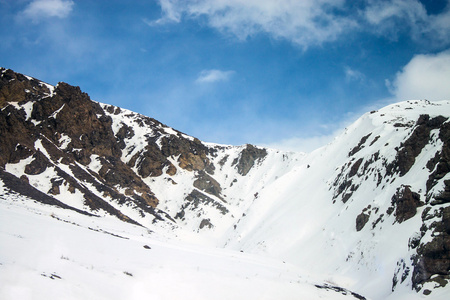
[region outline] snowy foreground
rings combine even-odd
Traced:
[[[144,228],[120,222],[112,218],[95,218],[83,216],[73,212],[36,204],[30,205],[29,200],[9,199],[9,203],[3,198],[0,202],[0,217],[1,221],[0,236],[2,243],[0,250],[0,299],[320,299],[354,299],[350,292],[319,288],[315,286],[329,284],[317,279],[308,277],[304,271],[292,265],[266,257],[208,247],[202,247],[164,240],[162,237],[155,236]]]
[[[357,299],[357,295],[347,291],[319,288],[315,286],[335,286],[331,279],[327,283],[326,278],[312,278],[308,270],[303,270],[291,264],[267,257],[210,247],[191,245],[169,240],[155,235],[144,228],[117,221],[113,218],[94,218],[81,215],[71,211],[35,203],[16,195],[11,195],[9,199],[0,199],[0,239],[2,243],[0,250],[0,299]],[[421,299],[427,297],[405,289],[404,293],[396,293],[394,299]],[[432,299],[446,299],[444,292],[435,291]]]

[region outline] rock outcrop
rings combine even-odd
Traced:
[[[217,164],[212,161],[227,147],[206,145],[196,138],[191,137],[169,127],[154,119],[116,107],[95,102],[78,87],[61,82],[55,87],[30,77],[0,68],[0,167],[13,176],[23,179],[20,184],[42,186],[41,192],[90,213],[115,215],[120,219],[146,225],[159,221],[173,223],[182,212],[205,215],[204,220],[208,220],[206,209],[210,207],[222,215],[228,212],[222,186],[214,177]],[[153,190],[152,185],[156,179],[162,178],[172,186],[176,185],[180,172],[183,179],[191,182],[184,194],[181,202],[169,212],[161,210],[160,200]],[[240,153],[235,151],[236,173],[245,176],[266,154],[266,150],[249,145]],[[204,221],[202,228],[213,228]],[[121,212],[126,207],[126,213]]]

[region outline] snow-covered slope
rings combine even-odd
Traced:
[[[287,153],[277,150],[260,148],[250,145],[234,146],[205,143],[162,124],[155,120],[127,110],[114,108],[105,104],[101,104],[106,113],[112,120],[112,127],[116,136],[126,129],[128,133],[123,140],[125,147],[122,152],[122,161],[131,166],[134,172],[142,177],[143,182],[150,187],[159,202],[157,207],[172,217],[174,221],[169,230],[179,238],[187,237],[190,241],[194,237],[205,238],[206,243],[224,234],[252,204],[260,190],[294,167],[297,161],[304,157],[305,153]],[[147,176],[142,170],[147,158],[152,155],[150,151],[162,153],[165,160],[157,176]],[[151,143],[155,143],[158,148],[146,148]],[[161,230],[159,226],[151,230]],[[192,236],[192,232],[201,234]],[[135,213],[134,218],[140,219]],[[151,222],[145,225],[152,226]]]
[[[113,215],[122,220],[147,227],[152,230],[179,237],[202,231],[205,236],[209,234],[216,236],[225,232],[251,204],[257,192],[266,184],[293,166],[293,162],[303,154],[290,154],[248,145],[238,147],[205,143],[171,128],[151,118],[126,110],[93,101],[77,87],[62,83],[50,91],[47,84],[9,70],[1,70],[2,90],[0,122],[4,134],[0,137],[1,147],[0,164],[6,173],[22,180],[23,184],[39,191],[70,207],[101,216]],[[15,184],[11,182],[9,187],[14,189]],[[257,171],[261,166],[265,172]]]
[[[421,291],[432,290],[448,277],[448,256],[449,211],[448,198],[441,201],[433,200],[445,190],[448,173],[435,176],[440,165],[447,165],[445,154],[447,150],[449,124],[446,119],[438,116],[450,116],[450,102],[409,101],[385,107],[381,110],[365,114],[330,144],[306,156],[295,168],[261,190],[257,199],[226,242],[227,247],[260,253],[267,253],[285,260],[318,274],[326,274],[334,281],[375,299],[398,298],[397,290],[411,290],[412,286]],[[440,263],[444,264],[439,271],[442,276],[432,274],[434,280],[423,280]],[[426,135],[423,147],[416,138],[420,135]],[[401,156],[406,152],[412,156]]]
[[[285,263],[279,260],[222,249],[198,246],[168,239],[150,232],[143,227],[120,222],[110,217],[96,218],[81,215],[70,210],[62,210],[52,206],[44,206],[14,193],[0,195],[0,238],[2,242],[0,249],[0,299],[38,300],[43,299],[83,299],[87,300],[112,299],[225,299],[350,299],[364,299],[358,295],[347,290],[331,285],[319,278],[313,278],[294,265]],[[0,191],[5,191],[0,181]]]
[[[150,118],[127,110],[93,101],[77,87],[62,83],[54,87],[27,76],[0,69],[0,185],[2,244],[9,244],[1,252],[7,260],[0,265],[2,279],[22,273],[34,283],[29,293],[52,297],[51,292],[39,289],[41,280],[51,278],[45,284],[57,286],[56,293],[70,287],[73,298],[106,298],[101,287],[86,282],[98,279],[103,285],[110,279],[127,290],[151,280],[159,283],[142,288],[144,292],[155,291],[155,298],[172,299],[181,296],[199,299],[269,299],[362,297],[373,299],[412,299],[417,298],[444,299],[449,295],[450,245],[450,102],[407,101],[365,114],[330,144],[311,153],[290,153],[248,145],[234,146],[205,143]],[[7,298],[25,288],[15,279],[10,279],[0,292]],[[48,254],[49,247],[60,242],[81,258],[72,259],[66,254]],[[151,258],[142,248],[141,243],[159,245],[159,254]],[[42,240],[46,241],[43,251],[16,251],[19,247],[35,248]],[[71,236],[78,242],[89,241],[88,251],[74,246]],[[30,259],[34,256],[42,256],[45,263],[38,266]],[[80,266],[90,265],[93,272],[79,271]],[[64,266],[70,269],[64,277],[58,273]],[[171,289],[169,285],[181,285],[187,289]],[[220,290],[221,295],[212,297],[212,289]],[[123,295],[123,289],[117,289],[113,297]],[[15,219],[28,221],[14,227]],[[55,271],[46,270],[43,265],[55,266]],[[107,263],[116,259],[121,262],[117,265]],[[72,279],[60,282],[57,276]],[[186,279],[188,273],[197,273]]]

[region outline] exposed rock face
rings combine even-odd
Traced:
[[[30,185],[24,180],[18,178],[6,172],[0,167],[0,178],[10,192],[14,192],[21,195],[27,196],[39,202],[46,204],[53,205],[66,209],[70,209],[86,215],[91,215],[86,212],[69,206],[46,194],[38,190]]]
[[[394,172],[398,172],[400,176],[405,175],[410,169],[414,163],[416,158],[420,153],[424,147],[428,144],[431,130],[439,128],[442,124],[447,118],[440,116],[432,119],[427,115],[422,115],[417,121],[416,126],[413,132],[407,140],[402,144],[401,144],[397,153],[396,158],[392,163],[387,166],[388,174],[392,174]]]
[[[184,204],[179,206],[177,216],[189,206],[191,213],[205,214],[204,208],[212,207],[222,214],[228,213],[220,183],[213,178],[216,167],[212,161],[223,147],[206,145],[199,140],[168,127],[154,119],[133,113],[116,107],[95,102],[79,88],[62,82],[54,87],[32,78],[0,68],[0,168],[14,170],[12,176],[22,177],[21,184],[39,186],[41,180],[47,195],[84,207],[90,212],[112,214],[123,220],[139,223],[134,219],[141,219],[146,222],[164,221],[175,222],[175,214],[171,216],[158,208],[160,202],[152,190],[151,185],[155,178],[164,178],[172,187],[178,183],[170,177],[186,171],[191,173],[192,187],[184,194]],[[247,145],[236,161],[236,167],[243,176],[266,155],[266,150]],[[132,207],[133,217],[125,215],[116,207]],[[17,165],[26,161],[25,167],[21,170]],[[212,228],[212,223],[204,224],[203,228]],[[36,177],[47,173],[45,179]],[[65,197],[68,192],[71,196]]]
[[[413,256],[413,266],[412,279],[413,287],[419,291],[426,282],[433,281],[438,285],[446,285],[450,277],[450,236],[445,224],[448,220],[446,213],[450,207],[445,205],[449,202],[450,181],[444,180],[445,189],[438,193],[433,193],[432,188],[450,171],[449,164],[449,124],[444,122],[448,119],[441,116],[432,119],[427,115],[422,115],[417,122],[414,131],[398,151],[395,161],[388,168],[388,172],[395,169],[402,176],[408,172],[414,163],[416,158],[429,141],[431,129],[439,129],[439,138],[443,143],[442,150],[435,155],[427,164],[427,168],[432,171],[427,182],[426,200],[427,206],[421,216],[423,223],[421,229],[421,237],[413,241],[410,246],[416,249],[417,254]],[[403,222],[415,216],[418,207],[424,205],[418,193],[412,192],[408,186],[402,186],[392,198],[392,203],[395,208],[396,221]],[[428,242],[420,242],[422,238],[429,235],[433,238]]]
[[[431,241],[419,244],[417,250],[417,254],[414,258],[415,265],[412,279],[414,287],[419,290],[425,282],[433,281],[438,286],[443,286],[447,284],[450,279],[450,222],[449,218],[450,210],[450,180],[444,180],[444,189],[437,193],[433,193],[433,189],[438,183],[443,178],[450,172],[450,123],[444,123],[439,128],[439,138],[443,143],[442,150],[436,153],[435,157],[428,162],[427,166],[432,172],[427,181],[427,197],[426,202],[430,204],[422,214],[423,225],[421,229],[422,238],[431,232]],[[441,124],[444,118],[440,118],[433,122]]]
[[[430,281],[434,281],[439,285],[445,286],[450,278],[450,229],[449,231],[450,206],[444,206],[441,204],[436,205],[432,208],[426,209],[421,216],[424,223],[421,229],[422,238],[431,232],[431,241],[417,244],[417,254],[414,258],[414,267],[412,279],[413,285],[419,291],[423,284]]]
[[[212,228],[213,226],[211,222],[210,223],[210,219],[203,219],[200,224],[199,227],[199,229],[203,229],[205,227]]]
[[[371,133],[367,135],[361,138],[361,139],[357,146],[356,146],[349,152],[348,156],[352,156],[361,150],[364,146],[364,145],[369,137],[371,136]]]
[[[175,219],[184,219],[186,214],[187,209],[195,212],[200,210],[202,204],[206,204],[210,206],[215,207],[220,213],[224,215],[228,213],[229,211],[223,204],[206,195],[202,193],[197,190],[193,190],[186,198],[187,202],[182,206],[180,211],[176,214]],[[211,226],[207,226],[210,228],[214,225],[209,221],[208,221]],[[205,226],[201,227],[202,228]]]
[[[379,134],[369,143],[371,134],[363,136],[357,144],[350,147],[347,163],[341,166],[330,188],[334,191],[333,202],[339,199],[346,204],[349,200],[354,198],[364,181],[376,181],[376,186],[382,189],[389,185],[396,185],[397,178],[408,177],[414,184],[418,176],[411,176],[411,171],[416,164],[419,156],[424,155],[427,147],[443,144],[436,153],[421,169],[426,169],[430,172],[426,184],[426,190],[414,190],[404,180],[396,189],[390,200],[391,205],[386,211],[382,212],[375,207],[368,206],[356,216],[355,225],[357,233],[366,227],[368,223],[372,218],[372,229],[382,225],[386,218],[393,215],[395,224],[405,223],[414,218],[422,218],[422,227],[417,229],[418,235],[411,237],[408,247],[416,252],[410,257],[411,266],[406,259],[398,262],[398,267],[393,278],[393,290],[400,283],[410,280],[414,288],[419,292],[427,282],[432,282],[438,286],[446,285],[450,277],[450,249],[449,226],[450,180],[445,179],[450,170],[450,124],[447,117],[442,116],[432,117],[423,113],[415,122],[406,123],[398,122],[391,125],[395,128],[401,128],[407,132],[406,138],[396,148],[395,157],[390,161],[379,154],[383,147],[381,144],[375,153],[361,154],[380,140]],[[419,207],[424,213],[418,215]]]
[[[51,165],[48,159],[39,151],[37,151],[37,152],[33,154],[33,161],[29,164],[25,166],[25,170],[24,172],[29,175],[35,175],[43,173],[47,168]]]
[[[357,160],[352,166],[350,170],[349,177],[352,177],[357,174],[358,171],[360,166],[363,161],[363,159],[361,158]]]
[[[450,238],[448,234],[440,234],[435,231],[436,235],[430,242],[420,245],[417,250],[417,255],[414,259],[415,264],[412,279],[413,285],[419,291],[425,282],[433,281],[442,286],[446,285],[449,279],[450,261]]]
[[[25,122],[25,112],[17,110],[11,106],[7,106],[2,109],[2,113],[0,116],[0,150],[2,155],[0,155],[0,166],[4,167],[7,162],[17,162],[29,156],[35,152],[34,145],[34,134],[29,130],[30,125]]]
[[[420,195],[417,193],[411,191],[409,186],[403,186],[398,189],[396,194],[392,198],[392,204],[395,208],[395,213],[394,213],[397,222],[401,223],[411,218],[415,215],[417,211],[417,207],[424,205],[420,200]]]
[[[113,197],[121,202],[132,201],[149,213],[153,214],[158,201],[149,188],[130,168],[119,159],[122,154],[119,143],[111,127],[112,123],[111,118],[106,115],[98,103],[93,102],[86,93],[81,92],[80,87],[74,87],[64,83],[60,83],[51,94],[47,86],[34,79],[30,79],[7,70],[1,78],[2,86],[3,108],[0,117],[0,152],[0,166],[4,168],[7,163],[17,163],[21,160],[31,156],[32,160],[24,169],[24,173],[28,175],[38,175],[51,168],[64,179],[53,182],[49,193],[57,196],[60,192],[59,188],[62,184],[69,185],[73,193],[77,190],[84,194],[84,204],[94,210],[100,209],[117,216],[125,220],[129,219],[82,185],[78,181],[90,182],[96,187],[97,191],[107,197]],[[91,163],[93,155],[101,157],[102,167],[98,173],[89,173],[83,170],[80,165],[86,166]],[[16,109],[7,103],[28,103],[31,112]],[[135,191],[127,195],[119,194],[113,186],[123,186]],[[34,91],[15,94],[9,92],[25,87]],[[70,168],[72,175],[58,167],[59,161]],[[64,139],[69,142],[62,146]]]
[[[356,221],[356,230],[358,231],[362,230],[368,221],[369,219],[369,215],[368,215],[363,212],[357,216]]]
[[[0,72],[2,72],[2,75],[0,79],[0,108],[3,108],[6,104],[6,102],[15,102],[35,100],[40,99],[44,95],[49,95],[51,92],[48,86],[37,80],[33,78],[30,78],[18,73],[16,73],[12,70],[0,68]]]
[[[5,167],[6,163],[16,163],[31,156],[32,160],[25,168],[24,173],[28,175],[38,175],[50,168],[54,168],[56,173],[63,179],[57,180],[53,179],[52,187],[49,193],[57,196],[60,192],[59,187],[63,184],[70,185],[72,192],[80,191],[84,194],[85,204],[93,210],[102,209],[125,220],[129,218],[113,208],[102,199],[81,185],[78,180],[91,182],[100,193],[125,201],[142,202],[142,208],[152,213],[158,202],[149,188],[137,175],[118,158],[122,153],[118,142],[111,128],[111,119],[107,117],[99,104],[90,100],[89,96],[76,87],[63,83],[59,84],[52,94],[47,86],[34,79],[30,79],[8,70],[2,73],[0,90],[3,110],[0,116],[0,145],[0,166]],[[90,164],[92,155],[101,156],[102,168],[97,174],[85,172],[77,164],[86,165]],[[127,196],[118,194],[113,187],[118,185],[133,189],[137,194]],[[32,112],[20,111],[8,104],[13,102],[28,103]],[[72,175],[55,166],[60,162],[70,167]],[[61,141],[63,137],[70,142],[63,146]],[[15,93],[18,88],[21,93]],[[48,157],[42,153],[48,153]]]
[[[195,187],[207,193],[215,196],[223,200],[222,196],[221,198],[221,193],[222,189],[219,183],[213,178],[203,171],[200,171],[196,177],[198,178],[193,182],[194,187]]]
[[[261,149],[249,144],[247,144],[245,149],[241,152],[241,156],[233,162],[233,166],[235,164],[239,174],[243,175],[243,176],[247,175],[250,170],[254,165],[255,163],[264,159],[264,158],[267,154],[267,150],[265,149]]]
[[[170,169],[174,168],[171,162],[170,163],[167,159],[157,147],[157,146],[153,144],[148,144],[145,150],[142,154],[137,154],[137,157],[141,157],[137,165],[138,169],[138,173],[141,177],[145,178],[150,176],[155,177],[162,175],[164,167],[169,167]]]

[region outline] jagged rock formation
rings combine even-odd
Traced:
[[[78,88],[62,82],[54,87],[30,77],[16,73],[11,70],[0,69],[0,168],[21,179],[24,185],[34,185],[56,201],[63,201],[66,205],[91,213],[108,213],[121,219],[147,226],[157,221],[176,223],[175,217],[184,215],[186,208],[192,215],[205,214],[205,209],[213,208],[222,215],[228,213],[226,195],[221,185],[214,177],[217,165],[212,162],[220,156],[222,169],[227,157],[234,160],[232,169],[225,172],[236,180],[236,176],[246,175],[256,163],[262,161],[268,151],[249,145],[245,147],[209,146],[198,140],[166,126],[154,119],[112,106],[94,102]],[[157,177],[176,186],[180,176],[182,181],[191,181],[189,185],[181,186],[183,200],[167,212],[158,208],[163,206],[152,188]],[[196,227],[202,229],[205,223],[199,222]],[[123,207],[133,208],[124,213]],[[229,152],[224,158],[223,151]]]
[[[289,153],[248,145],[237,147],[206,143],[171,128],[154,119],[123,109],[93,101],[77,87],[61,82],[56,87],[6,69],[0,69],[0,189],[5,200],[10,193],[21,194],[36,201],[98,217],[109,216],[181,239],[185,232],[214,237],[216,245],[243,251],[267,253],[293,263],[329,274],[337,272],[361,282],[365,275],[382,287],[374,297],[381,298],[404,287],[433,296],[433,289],[448,289],[450,276],[450,102],[408,101],[365,114],[330,144],[310,154]],[[356,288],[364,295],[374,292],[360,282]],[[323,258],[312,261],[311,256]]]
[[[236,166],[238,170],[238,173],[244,176],[247,175],[251,168],[254,166],[255,162],[257,162],[263,159],[267,154],[267,150],[265,149],[259,149],[253,146],[254,145],[247,144],[245,149],[241,152],[240,156],[233,161],[233,165],[237,165]]]

